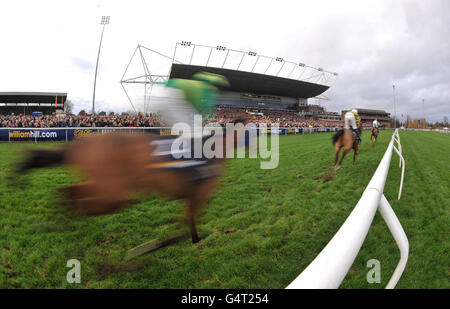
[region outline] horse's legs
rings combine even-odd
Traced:
[[[200,239],[197,232],[195,220],[196,213],[197,208],[199,207],[201,202],[198,201],[194,198],[192,198],[188,200],[187,205],[187,216],[188,224],[192,240],[192,243],[196,243],[200,241]]]
[[[341,167],[343,160],[345,156],[349,151],[351,149],[344,149],[343,153],[342,154],[341,158],[338,164],[339,165],[335,165],[334,172],[335,172]]]
[[[108,214],[119,210],[126,206],[127,200],[120,195],[109,195],[111,196],[88,197],[81,199],[70,199],[70,206],[75,210],[85,215],[90,216],[95,216],[104,214]]]
[[[339,167],[337,165],[338,160],[340,151],[342,146],[339,141],[338,141],[335,146],[335,153],[334,168],[334,172],[336,172]]]
[[[127,252],[126,259],[128,260],[135,257],[151,252],[170,245],[182,240],[188,236],[186,234],[182,234],[168,239],[155,244],[153,241],[148,242],[140,245],[131,249]]]
[[[69,199],[73,200],[82,198],[86,198],[90,197],[95,193],[91,188],[93,183],[91,182],[83,182],[85,183],[76,184],[72,184],[67,186],[62,189],[63,193],[67,194]]]
[[[189,227],[191,235],[192,241],[192,243],[196,243],[201,240],[200,239],[197,232],[195,223],[195,219],[194,218],[190,218],[189,221]]]
[[[352,149],[354,150],[353,157],[353,164],[354,166],[356,156],[357,154],[358,146],[356,146]]]
[[[350,147],[349,149],[346,148],[343,153],[338,165],[340,167],[346,154],[350,151]]]
[[[334,157],[334,169],[336,172],[336,167],[337,161],[339,157],[339,154],[340,150],[339,148],[336,152],[336,155]]]
[[[127,259],[133,258],[159,249],[175,243],[183,239],[188,235],[182,234],[157,243],[153,243],[153,241],[143,244],[128,251],[127,255]],[[204,198],[200,199],[196,198],[195,193],[194,196],[188,199],[187,204],[187,214],[188,224],[190,232],[192,239],[192,243],[198,243],[201,239],[198,235],[195,222],[195,216],[198,208],[204,200]]]
[[[339,156],[340,150],[340,148],[337,148],[335,152],[335,155],[334,166],[336,166]]]
[[[200,182],[195,185],[195,190],[192,195],[188,198],[187,205],[187,216],[188,224],[190,231],[192,239],[192,243],[196,243],[206,237],[199,237],[197,232],[195,220],[196,216],[200,210],[206,202],[208,198],[211,194],[214,188],[215,184],[215,177],[207,180]]]

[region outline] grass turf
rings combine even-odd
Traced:
[[[198,224],[199,234],[208,237],[194,246],[187,240],[126,262],[124,258],[128,249],[153,239],[159,240],[172,236],[179,231],[184,209],[183,202],[152,197],[140,198],[136,205],[118,214],[88,218],[69,218],[61,206],[57,192],[58,188],[73,182],[68,169],[62,167],[37,170],[17,179],[8,179],[13,163],[21,159],[26,149],[38,147],[60,147],[56,144],[1,143],[0,151],[0,288],[284,288],[313,260],[343,223],[361,196],[387,147],[392,131],[382,131],[376,148],[370,147],[368,131],[363,136],[364,141],[354,167],[351,163],[352,152],[346,158],[342,167],[331,181],[326,181],[332,167],[334,155],[330,134],[280,136],[280,165],[274,170],[260,170],[258,159],[232,159],[227,162],[227,172],[220,180],[221,188],[213,197]],[[432,132],[400,132],[406,166],[404,189],[401,201],[397,201],[400,173],[397,155],[393,154],[390,170],[385,188],[385,193],[404,228],[410,242],[410,256],[404,273],[398,284],[397,288],[449,288],[449,168],[450,136]],[[361,250],[340,288],[384,288],[398,262],[399,254],[395,242],[381,216],[377,213]],[[81,263],[81,284],[68,284],[65,274],[71,269],[65,266],[69,259],[78,259]],[[378,259],[381,264],[381,284],[368,284],[366,262],[371,259]]]

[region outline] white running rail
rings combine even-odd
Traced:
[[[377,209],[379,210],[395,240],[400,250],[400,260],[386,288],[391,289],[395,287],[405,268],[409,252],[409,243],[406,235],[397,217],[383,193],[393,150],[399,155],[402,171],[398,199],[400,199],[403,185],[405,162],[403,158],[399,135],[397,128],[394,132],[388,147],[378,167],[356,206],[344,223],[327,245],[302,273],[285,288],[290,289],[334,289],[340,286],[357,255],[365,239]],[[398,148],[393,144],[397,143]]]

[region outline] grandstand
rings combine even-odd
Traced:
[[[67,98],[67,93],[41,92],[0,92],[0,115],[19,115],[21,114],[28,115],[34,112],[40,112],[44,114],[54,114],[58,111],[64,110],[64,104]]]
[[[183,42],[176,44],[173,56],[167,56],[142,46],[138,45],[125,71],[121,81],[124,90],[134,110],[148,113],[151,109],[151,92],[154,84],[162,84],[173,78],[182,78],[189,79],[196,73],[202,71],[223,75],[230,81],[230,87],[221,93],[218,99],[218,107],[229,107],[246,109],[252,112],[260,112],[266,110],[277,110],[300,113],[308,108],[308,99],[316,97],[327,91],[332,84],[336,81],[338,74],[297,62],[289,61],[279,57],[269,57],[250,51],[241,51],[219,46],[214,47]],[[144,90],[134,103],[125,86],[139,84],[144,85]],[[141,60],[142,71],[130,77],[125,77],[129,72],[129,68],[135,56]],[[142,97],[144,98],[142,106],[138,106],[137,101],[142,102]],[[161,64],[165,61],[166,65],[161,68]],[[160,67],[152,67],[156,63]]]
[[[340,115],[336,112],[325,112],[317,114],[317,118],[318,120],[327,121],[341,121],[341,119]]]
[[[372,126],[374,119],[377,119],[382,125],[383,126],[389,128],[392,126],[391,123],[391,119],[390,114],[383,110],[364,109],[362,108],[355,108],[358,112],[359,116],[361,117],[361,121],[363,126]],[[344,110],[341,112],[342,118],[343,119],[344,119],[345,113],[349,111],[350,110]]]
[[[230,82],[230,88],[223,92],[219,98],[219,105],[246,108],[289,110],[298,110],[304,99],[310,98],[318,95],[326,91],[330,87],[323,85],[317,84],[286,78],[255,73],[220,68],[216,68],[201,66],[173,64],[169,78],[183,78],[190,79],[196,72],[206,71],[225,76]]]

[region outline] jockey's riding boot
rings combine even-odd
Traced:
[[[352,129],[360,143],[362,142],[362,140],[358,130],[356,129]]]

